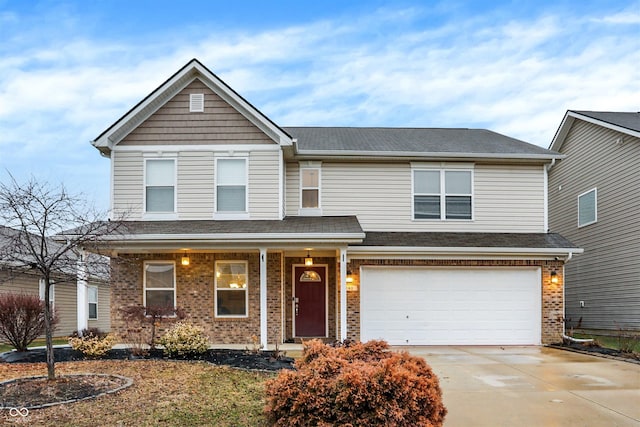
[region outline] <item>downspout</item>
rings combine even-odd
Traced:
[[[568,341],[574,343],[590,343],[594,342],[594,339],[580,339],[571,337],[566,334],[565,325],[563,321],[563,330],[562,337],[563,341]],[[569,252],[564,262],[563,267],[563,281],[565,277],[565,268],[564,264],[565,264],[571,260],[573,256],[573,252]],[[563,298],[562,300],[564,305],[565,297],[565,286],[563,286]]]

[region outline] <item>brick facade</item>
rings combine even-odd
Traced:
[[[190,266],[180,265],[181,253],[163,254],[123,255],[112,260],[111,313],[112,330],[121,336],[125,336],[126,326],[119,309],[126,306],[143,304],[143,271],[144,261],[174,261],[176,265],[176,293],[177,305],[184,310],[189,320],[203,327],[213,344],[252,344],[252,337],[260,337],[260,271],[259,254],[255,252],[241,253],[190,253]],[[541,342],[545,344],[559,341],[563,330],[563,265],[561,261],[527,260],[407,260],[378,259],[374,260],[352,259],[347,266],[356,289],[347,291],[347,338],[354,340],[359,340],[360,316],[360,266],[383,266],[516,267],[540,267],[542,271],[542,285]],[[280,252],[268,252],[267,257],[267,300],[268,344],[279,343],[293,339],[292,269],[295,264],[303,264],[303,257],[286,257]],[[248,262],[248,318],[216,318],[214,314],[214,265],[217,260],[240,260]],[[335,257],[314,257],[314,265],[327,265],[328,297],[328,341],[338,337],[339,326],[339,264]],[[559,278],[558,284],[551,284],[550,271],[556,271]]]

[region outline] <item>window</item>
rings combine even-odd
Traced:
[[[175,200],[175,159],[146,159],[145,184],[145,200],[146,212],[174,212]]]
[[[216,186],[216,212],[246,212],[247,199],[247,182],[246,159],[217,159]]]
[[[202,93],[199,93],[195,94],[190,94],[190,112],[204,112],[204,94]]]
[[[319,208],[320,178],[320,168],[301,168],[301,208],[306,209],[315,209]]]
[[[464,170],[414,169],[413,174],[413,186],[414,194],[413,199],[414,219],[467,220],[472,220],[472,171]]]
[[[51,309],[54,309],[55,303],[55,286],[53,281],[50,281],[51,284],[49,292],[49,301]],[[45,297],[45,280],[40,278],[39,283],[39,298],[44,301]]]
[[[217,317],[247,317],[248,313],[248,286],[247,265],[247,261],[217,261],[215,265],[215,312]]]
[[[98,288],[95,286],[87,286],[88,308],[88,319],[92,320],[96,320],[98,317]]]
[[[175,308],[175,264],[172,262],[157,262],[145,262],[144,267],[144,307]]]
[[[585,226],[597,222],[597,189],[595,188],[578,196],[578,227]]]

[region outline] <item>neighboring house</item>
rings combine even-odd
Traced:
[[[130,219],[126,236],[105,239],[114,256],[112,263],[112,327],[116,332],[126,330],[119,309],[129,305],[173,305],[183,308],[191,320],[205,328],[213,343],[247,344],[254,335],[265,345],[310,338],[367,340],[381,338],[393,344],[537,344],[558,341],[563,331],[563,262],[581,250],[559,235],[547,233],[547,167],[562,155],[485,129],[437,129],[281,127],[263,114],[194,58],[100,135],[92,143],[111,163],[111,209],[117,216],[125,211]]]
[[[107,280],[91,277],[86,280],[74,280],[70,282],[68,277],[58,277],[58,284],[54,284],[50,293],[50,299],[59,317],[59,322],[53,336],[67,336],[79,329],[94,327],[106,332],[110,330],[110,288]],[[10,263],[0,263],[0,294],[7,293],[20,293],[38,296],[42,299],[44,298],[44,281],[40,273],[36,270],[27,266],[17,266]],[[0,247],[6,240],[5,236],[16,231],[0,225]],[[69,274],[75,276],[75,271]],[[55,241],[49,244],[56,245]]]
[[[611,112],[567,111],[551,144],[551,149],[567,156],[551,168],[549,176],[549,193],[550,229],[563,234],[584,249],[584,253],[566,266],[566,315],[571,327],[612,332],[620,328],[640,330],[640,112]]]

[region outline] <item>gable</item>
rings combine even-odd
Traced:
[[[272,141],[281,146],[291,146],[293,142],[292,138],[281,128],[236,92],[217,76],[197,60],[193,59],[100,134],[92,143],[103,155],[109,157],[113,148],[134,132],[152,116],[161,110],[169,101],[174,100],[178,101],[177,95],[181,95],[193,83],[198,81],[240,115],[262,132]],[[147,129],[143,126],[137,133],[163,134],[170,130],[163,126],[160,133],[158,127]],[[177,119],[171,126],[178,124],[180,129],[187,129],[187,123],[179,123]],[[153,137],[138,137],[138,141],[149,140]],[[190,132],[198,132],[197,128]],[[131,143],[136,138],[132,137]],[[170,106],[168,110],[171,114]],[[232,119],[232,128],[234,124]]]
[[[199,79],[195,79],[125,137],[118,145],[122,146],[135,145],[174,145],[247,144],[276,144],[266,134],[213,91]],[[204,94],[204,112],[190,112],[190,94]]]

